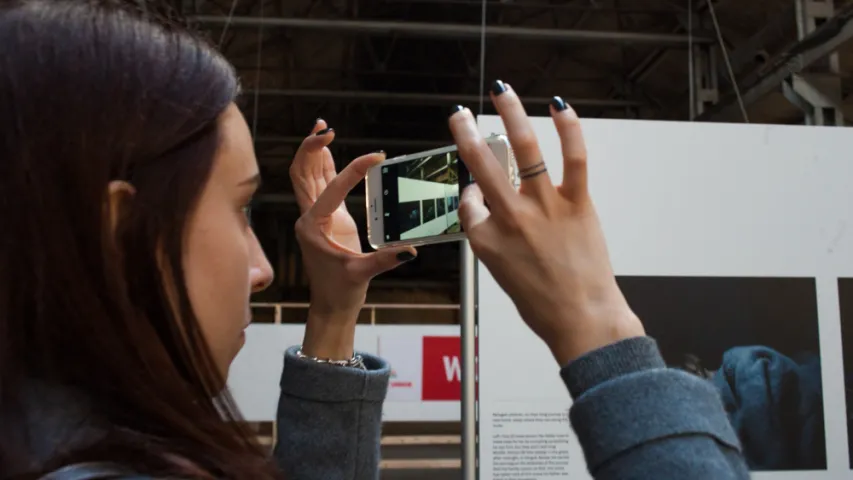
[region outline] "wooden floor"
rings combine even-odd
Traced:
[[[461,478],[461,447],[459,435],[436,435],[422,434],[420,435],[385,435],[382,440],[382,459],[380,465],[382,471],[381,478],[389,480],[453,479]]]

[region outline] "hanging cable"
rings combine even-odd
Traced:
[[[481,19],[480,46],[481,50],[480,55],[479,103],[478,110],[478,114],[482,116],[484,109],[483,99],[484,95],[485,71],[486,35],[486,22],[487,0],[482,0]]]
[[[726,48],[723,39],[720,27],[716,15],[713,0],[707,0],[710,12],[715,29],[718,42],[723,55],[728,72],[730,80],[733,86],[742,115],[745,123],[750,123],[743,99],[741,95]]]
[[[689,87],[689,120],[693,121],[696,115],[695,109],[696,101],[695,94],[694,61],[693,38],[693,19],[692,6],[693,0],[687,0],[688,6],[688,65]]]
[[[230,10],[221,34],[220,39],[218,43],[218,48],[221,50],[225,37],[225,36],[232,21],[235,13],[236,7],[240,0],[233,0],[231,5]]]
[[[148,6],[146,0],[137,0],[137,4],[139,9],[142,13],[142,15],[145,20],[149,20],[149,15]]]
[[[261,67],[263,47],[263,30],[264,8],[264,0],[260,0],[260,17],[261,21],[258,25],[258,45],[255,74],[255,84],[252,127],[252,138],[257,139],[257,130],[259,103],[259,95],[261,87],[260,82]]]

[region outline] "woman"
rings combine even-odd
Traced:
[[[343,205],[346,194],[383,155],[362,156],[337,175],[327,147],[335,133],[320,120],[295,157],[291,173],[302,213],[296,226],[311,284],[311,305],[303,346],[287,349],[282,376],[276,461],[269,459],[244,427],[224,386],[229,365],[241,347],[249,319],[249,295],[268,286],[273,274],[246,217],[246,209],[260,179],[246,122],[233,103],[239,88],[232,68],[212,49],[187,34],[159,26],[117,7],[46,0],[6,2],[0,11],[0,182],[0,287],[0,478],[130,478],[131,474],[163,478],[248,478],[339,479],[377,478],[382,404],[390,371],[381,359],[353,353],[355,321],[371,278],[415,256],[408,248],[361,254],[356,226]],[[600,478],[733,478],[746,475],[738,448],[715,393],[697,378],[667,370],[616,286],[598,223],[586,190],[585,154],[576,115],[559,100],[552,110],[567,160],[562,187],[554,188],[538,164],[539,154],[523,108],[509,86],[496,82],[493,93],[526,176],[520,194],[509,188],[478,134],[469,111],[457,108],[450,120],[451,129],[479,186],[465,189],[460,215],[476,252],[515,301],[524,319],[549,345],[576,400],[572,417],[592,472]],[[635,389],[659,395],[654,401],[640,399]]]

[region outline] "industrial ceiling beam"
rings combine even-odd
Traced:
[[[793,74],[800,73],[810,65],[825,57],[853,38],[853,3],[849,3],[837,10],[836,14],[809,35],[787,48],[768,63],[768,68],[754,79],[745,81],[746,88],[741,87],[744,106],[749,105],[767,94],[780,87],[783,82]],[[732,121],[740,116],[739,108],[736,96],[732,94],[724,98],[695,119],[698,121]]]
[[[295,195],[290,193],[268,193],[266,194],[260,194],[255,196],[254,202],[262,204],[295,204],[297,203]],[[351,195],[346,198],[347,205],[351,207],[360,207],[364,210],[366,198],[362,195]]]
[[[522,10],[579,11],[584,13],[588,12],[598,15],[638,15],[673,16],[681,12],[681,8],[675,7],[670,8],[653,6],[644,8],[640,6],[612,6],[595,0],[582,2],[576,4],[526,0],[522,2],[512,1],[500,1],[489,5],[489,9],[496,9],[500,8]],[[444,6],[451,5],[470,7],[480,7],[482,0],[386,0],[386,4],[392,5],[396,4],[409,5],[416,4],[427,5],[431,4]]]
[[[284,89],[261,89],[256,91],[251,89],[243,91],[245,95],[250,97],[256,94],[260,96],[272,96],[296,98],[308,98],[320,101],[367,101],[388,104],[443,105],[461,104],[474,105],[479,103],[479,95],[420,93],[410,93],[354,90]],[[566,102],[576,107],[624,108],[643,106],[642,102],[632,100],[612,99],[564,98]],[[547,105],[551,102],[551,97],[522,97],[522,102],[531,105]],[[484,97],[488,103],[488,97]]]
[[[334,145],[345,146],[383,146],[386,148],[421,148],[426,149],[435,148],[447,145],[447,142],[435,140],[402,139],[351,137],[342,136],[334,140]],[[254,141],[259,144],[299,144],[306,138],[295,136],[258,136]]]
[[[308,18],[256,17],[239,16],[230,18],[225,16],[198,15],[190,17],[191,21],[209,26],[252,27],[263,26],[273,28],[279,27],[329,31],[340,31],[384,35],[395,34],[434,38],[464,38],[480,40],[482,34],[480,25],[393,21],[349,20]],[[527,27],[485,26],[485,35],[490,38],[509,38],[558,42],[585,43],[610,43],[640,45],[654,45],[674,47],[687,47],[689,41],[686,35],[658,33],[549,29]],[[715,39],[708,37],[695,37],[692,41],[696,44],[712,44]]]
[[[624,79],[624,83],[632,88],[636,89],[646,77],[652,73],[655,68],[662,62],[669,50],[665,48],[657,48],[646,56],[631,69]],[[707,0],[688,0],[697,4],[693,9],[694,18],[700,15],[708,8],[708,4]],[[676,16],[677,23],[672,31],[673,35],[686,33],[687,29],[684,21],[682,21],[681,16]],[[608,95],[612,97],[621,93],[621,89],[613,88]],[[709,43],[697,43],[694,45],[707,45],[714,44],[713,41]],[[688,13],[684,10],[679,10],[683,14]],[[721,1],[719,0],[712,0],[717,4]],[[696,38],[694,31],[694,43]],[[699,37],[704,37],[700,33]]]
[[[642,60],[630,71],[626,77],[629,83],[640,83],[644,78],[650,74],[652,70],[660,64],[666,52],[666,49],[657,49],[649,54]],[[708,5],[707,1],[697,0],[688,0],[698,4],[694,9],[694,15],[699,15],[707,9]],[[686,31],[685,26],[680,22],[672,29],[672,35],[676,35]],[[713,40],[704,44],[716,44]],[[720,0],[713,0],[718,3]],[[685,38],[689,38],[689,35]],[[696,44],[702,44],[701,42]]]
[[[735,49],[729,52],[731,64],[736,77],[742,72],[747,71],[749,67],[755,65],[758,56],[766,56],[768,50],[768,45],[775,45],[780,46],[796,37],[797,28],[794,2],[790,2],[788,6],[773,17],[758,31],[746,40],[737,44]],[[724,62],[719,62],[719,75],[721,79],[729,79]]]

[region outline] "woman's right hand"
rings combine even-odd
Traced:
[[[484,140],[470,111],[458,106],[449,118],[450,127],[462,158],[476,182],[464,190],[460,203],[459,216],[473,251],[513,300],[522,318],[547,344],[560,364],[565,365],[588,352],[621,340],[645,334],[641,323],[628,305],[615,280],[601,227],[587,188],[587,156],[579,120],[574,110],[556,96],[550,109],[561,142],[563,162],[563,180],[561,186],[554,186],[544,166],[535,132],[519,99],[510,86],[499,81],[492,87],[492,100],[503,121],[522,176],[520,189],[516,191]]]

